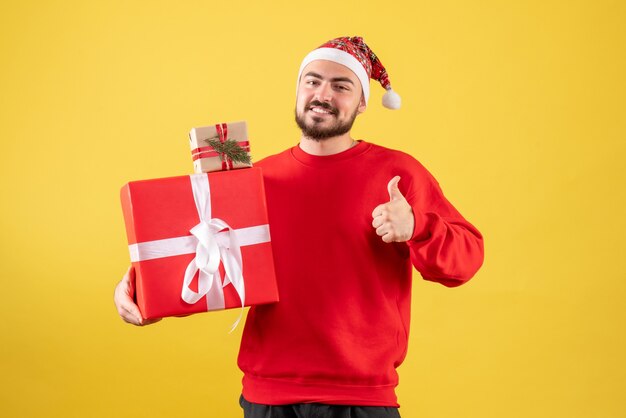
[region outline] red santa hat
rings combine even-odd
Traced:
[[[340,37],[327,42],[311,52],[305,57],[300,67],[298,78],[298,84],[303,70],[310,62],[317,60],[326,60],[335,62],[344,65],[354,72],[358,78],[361,84],[366,103],[369,98],[369,82],[370,78],[378,81],[387,90],[383,97],[382,101],[384,106],[390,109],[396,109],[400,108],[401,102],[400,96],[392,90],[386,70],[378,58],[365,43],[362,37]]]

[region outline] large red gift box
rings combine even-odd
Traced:
[[[130,182],[121,189],[121,197],[131,260],[135,269],[137,304],[144,318],[156,318],[276,302],[278,298],[262,174],[258,167],[242,170],[197,174],[192,175]]]

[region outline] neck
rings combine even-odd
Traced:
[[[344,135],[333,137],[318,141],[309,138],[303,135],[300,141],[300,148],[309,155],[324,156],[331,155],[340,153],[350,148],[357,143],[351,138],[349,133],[344,134]]]

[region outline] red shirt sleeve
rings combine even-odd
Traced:
[[[449,287],[459,286],[471,279],[482,265],[484,258],[484,249],[483,238],[480,232],[462,216],[444,196],[437,182],[429,173],[425,172],[421,182],[414,178],[406,197],[413,210],[415,221],[414,233],[411,239],[406,242],[410,249],[410,256],[412,264],[421,274],[424,279],[437,282]]]

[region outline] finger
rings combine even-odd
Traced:
[[[131,298],[134,298],[135,290],[136,277],[136,273],[134,267],[131,265],[128,270],[125,276],[126,281],[127,285],[127,292]]]
[[[119,313],[121,318],[126,322],[134,325],[141,326],[142,324],[142,320],[134,315],[129,311],[123,308],[121,308]]]
[[[141,323],[143,318],[142,317],[137,306],[135,305],[133,301],[128,298],[124,298],[119,304],[118,311],[120,315],[126,320],[127,319],[133,322]]]
[[[122,292],[126,294],[130,298],[133,302],[135,298],[135,287],[136,279],[134,266],[130,265],[124,276],[118,286],[120,287]]]
[[[152,324],[158,322],[162,320],[162,318],[157,318],[145,319],[136,313],[132,308],[127,307],[119,314],[125,322],[138,326],[144,326]]]
[[[132,277],[133,281],[135,277],[134,273],[134,270],[132,265],[130,265],[124,275],[121,281],[130,282]]]
[[[383,224],[376,229],[376,234],[382,237],[383,236],[391,231],[388,224]]]
[[[388,233],[383,236],[382,235],[382,240],[386,243],[390,243],[395,241],[395,237],[392,233]]]
[[[379,205],[374,209],[372,213],[372,217],[375,218],[383,215],[384,213],[385,205],[387,204],[383,204]]]
[[[398,187],[398,183],[399,183],[401,177],[399,176],[394,176],[389,182],[387,186],[388,191],[389,195],[391,201],[402,199],[404,198]]]
[[[138,307],[134,302],[130,301],[124,305],[125,310],[136,319],[138,323],[143,323],[143,318],[140,312]]]
[[[376,228],[380,227],[384,222],[383,218],[382,216],[378,216],[373,219],[372,224],[373,227]]]
[[[144,321],[138,307],[134,302],[134,295],[135,273],[134,268],[130,266],[121,280],[115,288],[114,297],[114,301],[120,315],[124,321],[136,325],[142,325]]]

